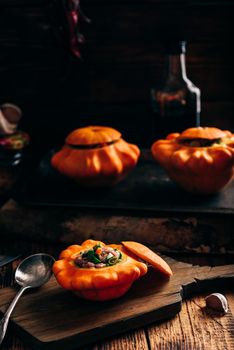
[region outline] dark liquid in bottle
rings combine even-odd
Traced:
[[[154,118],[155,138],[165,138],[169,133],[180,132],[188,128],[198,126],[200,125],[200,90],[187,78],[185,62],[185,42],[178,42],[175,51],[171,54],[168,55],[168,61],[167,72],[165,81],[160,89],[152,89],[151,94],[151,99]]]

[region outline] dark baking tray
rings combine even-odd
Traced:
[[[221,192],[219,194],[208,196],[198,196],[187,193],[181,189],[168,178],[163,169],[152,160],[140,160],[136,167],[122,182],[111,188],[94,189],[90,188],[82,188],[72,181],[56,173],[50,166],[50,159],[53,152],[49,152],[39,163],[30,174],[24,175],[16,187],[13,194],[14,199],[24,205],[37,206],[59,206],[83,208],[113,210],[123,210],[125,214],[128,211],[135,211],[139,214],[152,213],[197,213],[206,214],[210,213],[229,214],[234,214],[234,181]]]

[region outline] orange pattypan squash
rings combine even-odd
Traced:
[[[217,128],[211,127],[194,127],[186,130],[180,134],[179,133],[169,134],[165,140],[158,140],[152,145],[151,149],[154,159],[159,162],[166,171],[169,177],[173,180],[180,186],[187,191],[199,194],[211,194],[219,191],[233,178],[234,170],[234,135],[228,131],[223,131]]]
[[[134,254],[135,254],[135,256],[139,257],[144,261],[148,262],[155,269],[159,271],[163,274],[168,277],[172,276],[172,271],[170,267],[165,260],[149,248],[142,244],[138,242],[132,241],[123,241],[122,243],[125,248],[130,252]]]
[[[118,182],[126,176],[135,166],[138,160],[140,153],[139,149],[136,145],[130,144],[123,140],[120,133],[113,128],[100,126],[90,126],[78,129],[77,129],[70,133],[65,140],[65,144],[61,150],[54,154],[51,160],[52,166],[60,173],[74,180],[81,185],[90,186],[109,186]]]
[[[128,254],[126,249],[121,245],[106,245],[102,242],[93,240],[87,240],[81,245],[73,245],[69,247],[61,253],[59,259],[53,264],[53,271],[58,282],[63,288],[70,290],[76,293],[79,297],[91,300],[96,300],[103,301],[118,298],[127,292],[135,280],[147,273],[147,265],[133,257],[131,253]]]

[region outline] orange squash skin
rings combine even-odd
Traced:
[[[115,184],[122,180],[136,165],[140,154],[140,150],[136,145],[130,144],[123,140],[120,133],[116,130],[111,128],[105,127],[89,126],[91,127],[82,128],[75,130],[66,138],[66,142],[62,149],[53,155],[51,162],[52,166],[60,173],[74,180],[78,183],[85,186],[95,187],[102,186],[110,186]]]
[[[102,242],[93,240],[87,240],[81,244],[83,245],[74,245],[70,246],[60,254],[59,259],[53,264],[53,272],[59,284],[64,288],[73,291],[78,296],[85,299],[102,301],[119,298],[128,291],[134,281],[145,274],[147,271],[147,265],[141,262],[129,255],[122,245],[106,245]],[[115,248],[122,252],[122,258],[120,262],[112,266],[104,267],[99,269],[94,267],[90,268],[79,268],[74,262],[77,255],[81,252],[91,248],[99,243],[103,246]]]
[[[185,130],[182,134],[177,133],[168,135],[165,140],[159,140],[154,143],[151,148],[152,154],[155,160],[159,162],[166,171],[169,177],[186,191],[198,194],[212,194],[218,192],[232,180],[234,173],[234,136],[228,131],[223,131],[216,128],[192,128]],[[216,144],[209,146],[201,147],[182,144],[180,140],[192,140],[200,139],[211,140],[220,139],[222,144]]]

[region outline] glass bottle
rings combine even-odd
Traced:
[[[193,84],[188,78],[186,72],[186,63],[185,59],[186,45],[186,41],[177,41],[172,43],[168,47],[168,60],[167,65],[166,78],[163,83],[161,89],[157,89],[153,88],[151,91],[151,99],[153,111],[154,112],[155,138],[165,138],[170,132],[180,132],[190,127],[199,126],[200,124],[200,112],[201,108],[200,97],[200,89]]]

